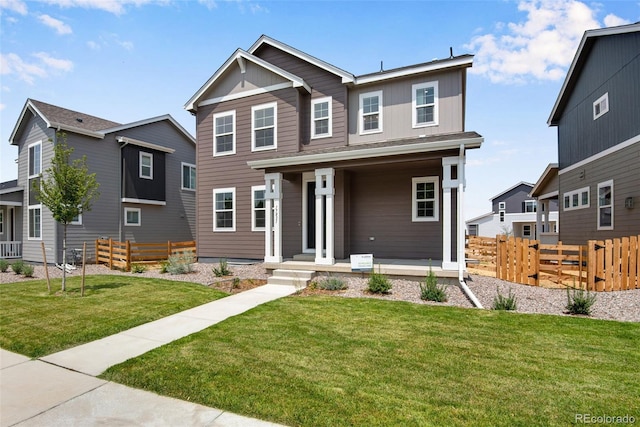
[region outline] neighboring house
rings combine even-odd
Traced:
[[[22,245],[21,239],[22,233],[22,219],[21,215],[23,202],[23,197],[22,190],[18,185],[18,180],[13,180],[0,183],[0,258],[20,258],[22,253],[21,249]]]
[[[558,127],[558,195],[562,209],[560,216],[560,241],[569,244],[584,244],[591,239],[606,239],[640,234],[640,23],[629,25],[586,31],[582,39],[548,121],[548,125]]]
[[[43,262],[41,241],[46,245],[48,262],[62,262],[62,226],[53,220],[50,211],[36,199],[32,186],[50,166],[55,144],[63,142],[60,133],[66,134],[66,144],[74,149],[72,159],[85,155],[89,172],[97,174],[100,196],[93,204],[91,211],[82,213],[68,228],[68,249],[79,249],[87,241],[87,258],[93,257],[95,239],[102,237],[139,242],[193,241],[195,234],[195,139],[168,114],[127,124],[121,124],[34,100],[28,98],[10,137],[10,143],[19,147],[18,178],[10,188],[0,191],[3,225],[11,234],[4,233],[3,241],[22,241],[22,258],[27,261]]]
[[[479,148],[484,139],[477,133],[465,130],[466,72],[473,65],[471,54],[357,76],[266,36],[261,36],[247,52],[238,48],[184,106],[197,117],[198,182],[197,247],[199,259],[234,258],[259,259],[276,263],[294,257],[311,259],[315,264],[332,264],[353,254],[372,253],[378,258],[431,259],[441,261],[444,269],[458,269],[458,259],[464,259],[464,227],[456,219],[462,217],[462,197],[466,150]]]
[[[466,221],[467,233],[473,236],[494,237],[499,234],[506,234],[516,237],[532,239],[536,238],[537,222],[538,203],[530,194],[535,185],[525,182],[520,182],[490,199],[492,206],[492,211],[481,216]],[[548,209],[548,225],[550,230],[554,231],[557,227],[558,213],[557,201],[552,202],[547,206],[541,206],[541,210]]]

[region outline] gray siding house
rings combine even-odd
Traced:
[[[560,222],[560,240],[569,244],[582,244],[591,239],[606,239],[640,234],[640,23],[629,25],[586,31],[583,37],[547,123],[558,128],[558,197],[561,205]]]
[[[28,98],[11,135],[10,143],[19,147],[18,178],[14,186],[2,196],[1,208],[6,212],[5,228],[13,230],[12,240],[22,241],[22,258],[27,261],[42,262],[41,242],[45,243],[48,262],[62,262],[62,226],[54,221],[48,209],[40,204],[30,187],[48,168],[53,155],[54,145],[63,141],[60,135],[65,133],[67,145],[74,148],[73,158],[86,156],[89,172],[97,174],[100,196],[94,203],[91,211],[82,213],[68,228],[68,249],[79,249],[87,241],[88,260],[94,256],[94,241],[101,236],[119,241],[146,242],[185,241],[195,238],[195,139],[168,114],[127,124],[121,124]],[[11,205],[3,201],[10,196],[18,199],[19,205]]]
[[[269,263],[281,263],[285,259],[309,259],[317,265],[330,265],[353,254],[372,253],[376,258],[431,259],[445,269],[457,270],[464,253],[464,224],[457,220],[462,217],[466,150],[479,148],[484,139],[477,133],[465,130],[466,70],[473,65],[471,54],[357,76],[267,36],[262,36],[246,51],[238,48],[184,106],[196,116],[198,184],[197,189],[197,247],[199,259],[233,258],[262,259]]]

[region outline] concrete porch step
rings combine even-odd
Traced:
[[[306,287],[316,274],[316,271],[297,270],[276,269],[268,279],[267,284],[276,285],[288,285],[293,286],[297,289],[302,289]]]

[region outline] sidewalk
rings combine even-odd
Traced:
[[[215,427],[248,426],[277,426],[270,423],[225,412],[212,408],[158,395],[94,378],[108,368],[175,340],[199,331],[262,304],[295,293],[295,286],[265,285],[248,291],[226,297],[108,337],[34,360],[0,349],[0,427],[17,426],[93,426],[116,425],[169,426],[208,426]]]

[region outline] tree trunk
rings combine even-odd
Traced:
[[[62,262],[62,292],[66,292],[66,250],[67,228],[67,224],[63,224],[63,235]]]

